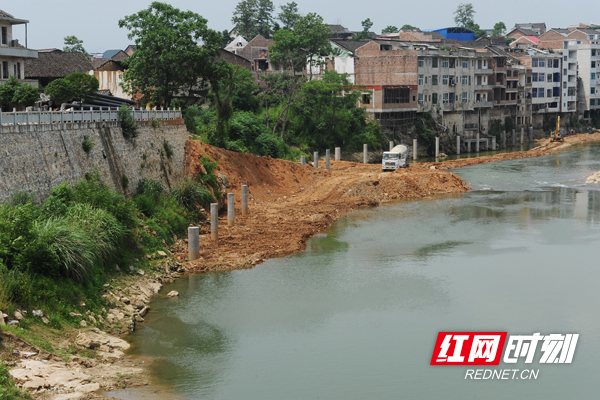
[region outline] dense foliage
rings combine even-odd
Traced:
[[[20,82],[15,76],[11,76],[4,84],[0,85],[0,103],[18,106],[33,106],[39,99],[39,95],[38,91],[34,86],[27,83]]]
[[[74,101],[84,102],[94,97],[99,87],[99,81],[93,76],[88,74],[77,72],[68,75],[64,78],[57,79],[49,83],[45,89],[45,94],[48,95],[55,104],[61,104],[65,102]]]

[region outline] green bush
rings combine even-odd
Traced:
[[[283,140],[271,134],[264,133],[257,137],[255,141],[257,150],[259,155],[264,156],[269,156],[275,158],[279,158],[283,157],[285,151],[284,148]]]
[[[160,182],[150,179],[143,178],[139,181],[137,186],[136,193],[139,195],[145,195],[154,200],[156,200],[159,198],[160,194],[164,192],[164,186]]]
[[[215,197],[201,184],[189,177],[184,177],[171,192],[171,194],[179,203],[182,206],[189,210],[193,210],[199,207],[208,208],[211,203],[215,202]]]
[[[173,148],[165,138],[163,142],[163,147],[164,153],[167,158],[167,159],[171,159],[174,154],[174,152]]]
[[[122,133],[125,138],[133,138],[137,137],[138,133],[138,124],[134,118],[133,114],[125,104],[122,104],[118,112],[119,118],[121,123]]]
[[[88,153],[91,151],[95,144],[94,140],[89,138],[88,136],[84,136],[84,139],[82,143],[82,147],[85,152]]]
[[[15,206],[30,203],[35,203],[35,196],[23,190],[21,190],[13,193],[9,199],[8,204]]]

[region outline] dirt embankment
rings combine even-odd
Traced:
[[[218,170],[229,178],[230,184],[228,191],[236,194],[236,225],[228,228],[226,214],[219,216],[219,239],[216,243],[210,240],[210,227],[208,223],[201,227],[200,259],[186,264],[189,269],[195,271],[220,271],[252,267],[269,258],[283,257],[305,249],[307,239],[324,230],[347,212],[366,206],[374,206],[395,200],[428,198],[439,194],[467,192],[470,188],[459,177],[445,170],[488,162],[543,156],[577,143],[600,140],[600,131],[594,134],[583,134],[567,137],[564,142],[551,142],[548,138],[533,150],[459,160],[411,165],[408,170],[403,169],[392,172],[381,172],[381,165],[331,161],[331,171],[324,170],[324,161],[318,169],[282,160],[237,153],[213,147],[197,141],[189,141],[186,147],[186,174],[196,174],[201,168],[200,157],[207,155],[213,160],[219,160]],[[249,185],[249,216],[241,216],[241,184]],[[187,256],[187,241],[181,241],[175,257],[184,263]]]

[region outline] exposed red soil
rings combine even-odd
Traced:
[[[324,163],[317,169],[309,165],[303,166],[288,161],[232,152],[191,140],[186,145],[186,173],[192,175],[201,170],[200,157],[207,155],[213,160],[219,160],[218,170],[230,179],[229,192],[235,193],[236,209],[235,226],[227,227],[227,216],[223,213],[219,219],[219,239],[215,242],[210,239],[210,227],[208,223],[201,227],[200,250],[200,259],[187,264],[188,269],[196,271],[220,271],[252,267],[269,258],[283,257],[305,249],[307,239],[324,230],[348,212],[363,207],[405,199],[421,199],[441,194],[466,192],[471,189],[458,176],[445,170],[476,164],[546,155],[574,144],[600,139],[600,131],[592,135],[584,134],[569,137],[563,142],[551,143],[549,139],[530,151],[507,153],[483,157],[432,163],[412,164],[409,169],[403,169],[392,172],[382,172],[381,165],[331,161],[331,172],[324,169]],[[241,216],[241,184],[249,185],[249,216]],[[187,241],[182,241],[176,253],[178,259],[185,262],[187,255]]]

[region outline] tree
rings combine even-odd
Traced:
[[[61,104],[70,101],[74,96],[74,92],[73,88],[69,82],[61,78],[53,81],[48,84],[45,89],[45,94],[49,96],[52,101],[56,104]]]
[[[370,30],[373,24],[370,19],[371,18],[368,18],[360,23],[363,25],[363,30],[356,35],[355,39],[357,40],[369,38],[369,36]]]
[[[15,76],[11,76],[3,85],[0,85],[0,103],[23,106],[32,106],[39,98],[39,94],[36,88],[29,84],[20,82]]]
[[[324,24],[323,18],[319,15],[315,13],[310,13],[299,19],[295,26],[294,33],[299,39],[299,43],[301,47],[306,53],[307,62],[309,70],[309,77],[312,78],[312,67],[318,65],[322,65],[326,62],[323,57],[329,55],[332,47],[329,38],[331,35],[331,31],[328,25]]]
[[[225,48],[231,41],[231,38],[229,34],[229,31],[225,30],[224,30],[220,32],[217,32],[218,37],[217,40],[218,44],[221,49]]]
[[[461,2],[454,13],[455,16],[454,21],[457,26],[469,29],[468,27],[474,24],[474,17],[475,11],[472,3],[462,4]]]
[[[388,26],[382,30],[382,34],[391,33],[396,33],[400,30],[395,26],[390,26],[392,25]]]
[[[76,36],[68,36],[64,38],[64,43],[63,52],[79,52],[85,55],[88,59],[92,58],[83,46],[83,40],[79,40]]]
[[[299,11],[298,6],[296,2],[293,1],[281,6],[280,5],[281,11],[278,15],[278,19],[283,23],[282,29],[286,29],[291,30],[293,29],[296,23],[301,17]]]
[[[403,25],[401,29],[405,30],[418,29],[419,29],[418,27],[410,25],[411,24],[406,24],[404,25]]]
[[[214,58],[219,55],[218,34],[208,28],[206,19],[191,11],[182,11],[167,4],[154,1],[148,8],[132,15],[127,16],[119,21],[119,27],[129,29],[128,39],[134,40],[137,48],[135,53],[124,61],[127,69],[124,73],[125,90],[130,93],[140,93],[146,101],[152,101],[158,106],[169,107],[176,96],[191,101],[195,100],[206,91],[208,81],[214,70]]]
[[[492,33],[492,36],[504,36],[504,35],[506,32],[506,26],[503,22],[499,22],[494,25]]]
[[[82,102],[86,101],[94,96],[98,90],[99,86],[99,83],[96,77],[85,73],[77,72],[78,73],[73,73],[64,78],[69,84],[72,89],[74,98]]]
[[[237,5],[232,17],[232,21],[234,25],[234,29],[238,35],[240,35],[249,40],[260,34],[266,38],[271,38],[274,29],[272,13],[275,9],[271,0],[242,0]]]

